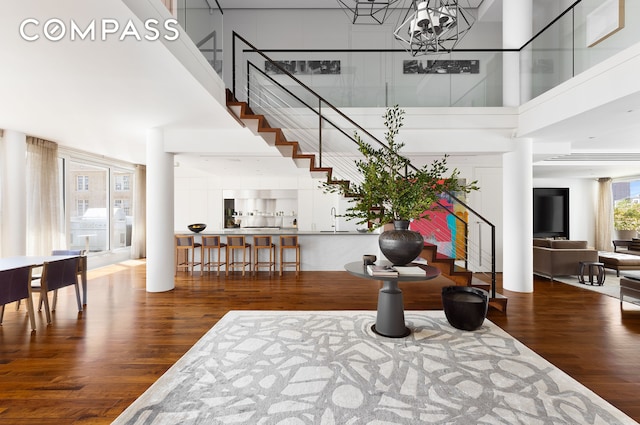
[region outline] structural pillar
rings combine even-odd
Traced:
[[[533,292],[533,268],[532,239],[533,235],[532,164],[532,141],[528,139],[513,139],[513,151],[503,154],[503,289],[519,292]],[[503,105],[517,107],[531,98],[531,45],[520,51],[503,53]],[[532,0],[510,0],[503,2],[503,48],[508,49],[519,49],[531,38],[533,17]]]
[[[503,289],[519,292],[533,292],[533,252],[532,248],[533,228],[533,207],[532,148],[532,139],[515,139],[513,143],[513,150],[503,155],[503,274]]]
[[[2,191],[2,257],[26,255],[27,207],[26,196],[27,192],[26,147],[26,134],[5,129],[4,134],[3,174],[2,179],[3,186]]]
[[[531,46],[520,51],[503,53],[503,106],[518,106],[531,99]],[[510,0],[503,2],[503,14],[502,35],[504,49],[520,49],[532,36],[532,21],[533,11],[532,0]]]
[[[162,129],[150,129],[147,134],[147,174],[146,245],[147,259],[146,288],[147,292],[161,292],[174,289],[174,169],[174,155],[164,151],[164,138]]]

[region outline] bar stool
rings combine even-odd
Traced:
[[[220,266],[226,266],[226,258],[223,262],[221,255],[222,248],[226,248],[226,244],[221,242],[220,236],[208,235],[202,237],[202,270],[204,273],[205,267],[209,273],[212,266],[217,268],[217,276],[220,276]],[[212,252],[213,250],[214,257],[212,261]]]
[[[254,273],[257,273],[260,267],[269,267],[269,274],[271,274],[272,270],[275,271],[275,258],[276,254],[275,249],[275,244],[272,243],[272,236],[254,236],[253,240],[254,258],[254,265],[253,267]],[[260,261],[259,254],[260,250],[265,250],[269,250],[269,261]]]
[[[295,266],[296,272],[296,276],[300,275],[299,274],[300,268],[300,246],[298,243],[298,237],[289,235],[285,236],[280,235],[280,271],[279,273],[281,277],[283,273],[283,268],[287,267],[291,267]],[[295,250],[295,261],[285,261],[285,250]]]
[[[238,267],[242,267],[242,276],[245,276],[245,268],[248,266],[251,273],[251,244],[245,242],[245,236],[227,236],[226,257],[226,277],[229,273],[229,270]],[[235,254],[237,250],[242,250],[242,261],[236,261]],[[249,253],[249,257],[248,262],[246,256],[247,252]]]
[[[193,274],[194,267],[201,264],[201,262],[195,262],[195,249],[202,246],[200,243],[195,243],[195,239],[193,235],[175,235],[175,255],[176,261],[175,274],[176,276],[179,268],[184,268]]]

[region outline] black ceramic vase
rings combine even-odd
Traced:
[[[384,256],[394,265],[405,265],[411,262],[419,256],[424,246],[424,241],[423,237],[419,232],[413,231],[408,229],[409,225],[409,221],[403,220],[398,221],[394,221],[394,229],[383,232],[379,237],[379,247]]]

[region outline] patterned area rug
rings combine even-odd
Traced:
[[[370,326],[375,322],[375,311],[230,311],[173,366],[113,423],[120,424],[350,424],[382,425],[427,423],[448,424],[637,424],[633,420],[535,353],[488,320],[477,331],[466,332],[450,327],[442,311],[411,311],[406,313],[406,319],[413,332],[409,337],[400,339],[385,338],[373,333]]]

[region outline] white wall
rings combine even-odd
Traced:
[[[576,240],[587,240],[590,247],[595,245],[595,225],[597,202],[597,181],[594,179],[542,179],[538,178],[533,181],[533,188],[569,188],[569,239]]]
[[[343,215],[349,206],[349,200],[335,194],[324,193],[320,187],[320,180],[305,176],[295,178],[290,176],[254,177],[223,177],[186,167],[176,167],[175,172],[175,231],[187,231],[187,225],[200,222],[207,224],[207,230],[213,231],[223,229],[223,190],[254,189],[293,189],[297,191],[298,229],[306,231],[332,230],[331,208],[335,206],[337,215]],[[480,190],[469,195],[468,205],[496,225],[496,244],[497,272],[502,270],[501,206],[502,200],[501,169],[485,164],[468,164],[469,158],[455,158],[448,163],[450,173],[457,168],[460,172],[460,177],[469,181],[478,180]],[[337,222],[337,230],[348,230],[352,231],[364,226],[356,224],[356,221],[338,217]],[[489,231],[488,227],[483,227],[483,247],[488,251],[490,246]],[[475,235],[477,228],[475,217],[470,217],[473,222],[470,231]]]
[[[223,177],[186,167],[177,167],[175,171],[175,224],[174,228],[178,231],[186,231],[189,224],[196,223],[207,223],[207,230],[219,230],[224,228],[223,220],[224,212],[223,190],[254,189],[292,189],[297,191],[297,203],[294,208],[298,216],[298,229],[307,231],[314,230],[331,230],[331,220],[330,211],[333,206],[340,210],[338,194],[325,194],[319,188],[319,181],[308,177],[275,176],[267,177]]]
[[[503,173],[500,167],[484,167],[479,167],[474,170],[474,178],[478,181],[479,191],[472,193],[469,197],[470,205],[481,215],[495,226],[496,271],[501,272],[503,268],[503,244],[502,207],[503,202],[502,185]],[[472,238],[478,239],[477,232],[481,232],[480,239],[483,252],[490,252],[491,247],[490,234],[490,227],[483,224],[474,223],[471,227]]]

